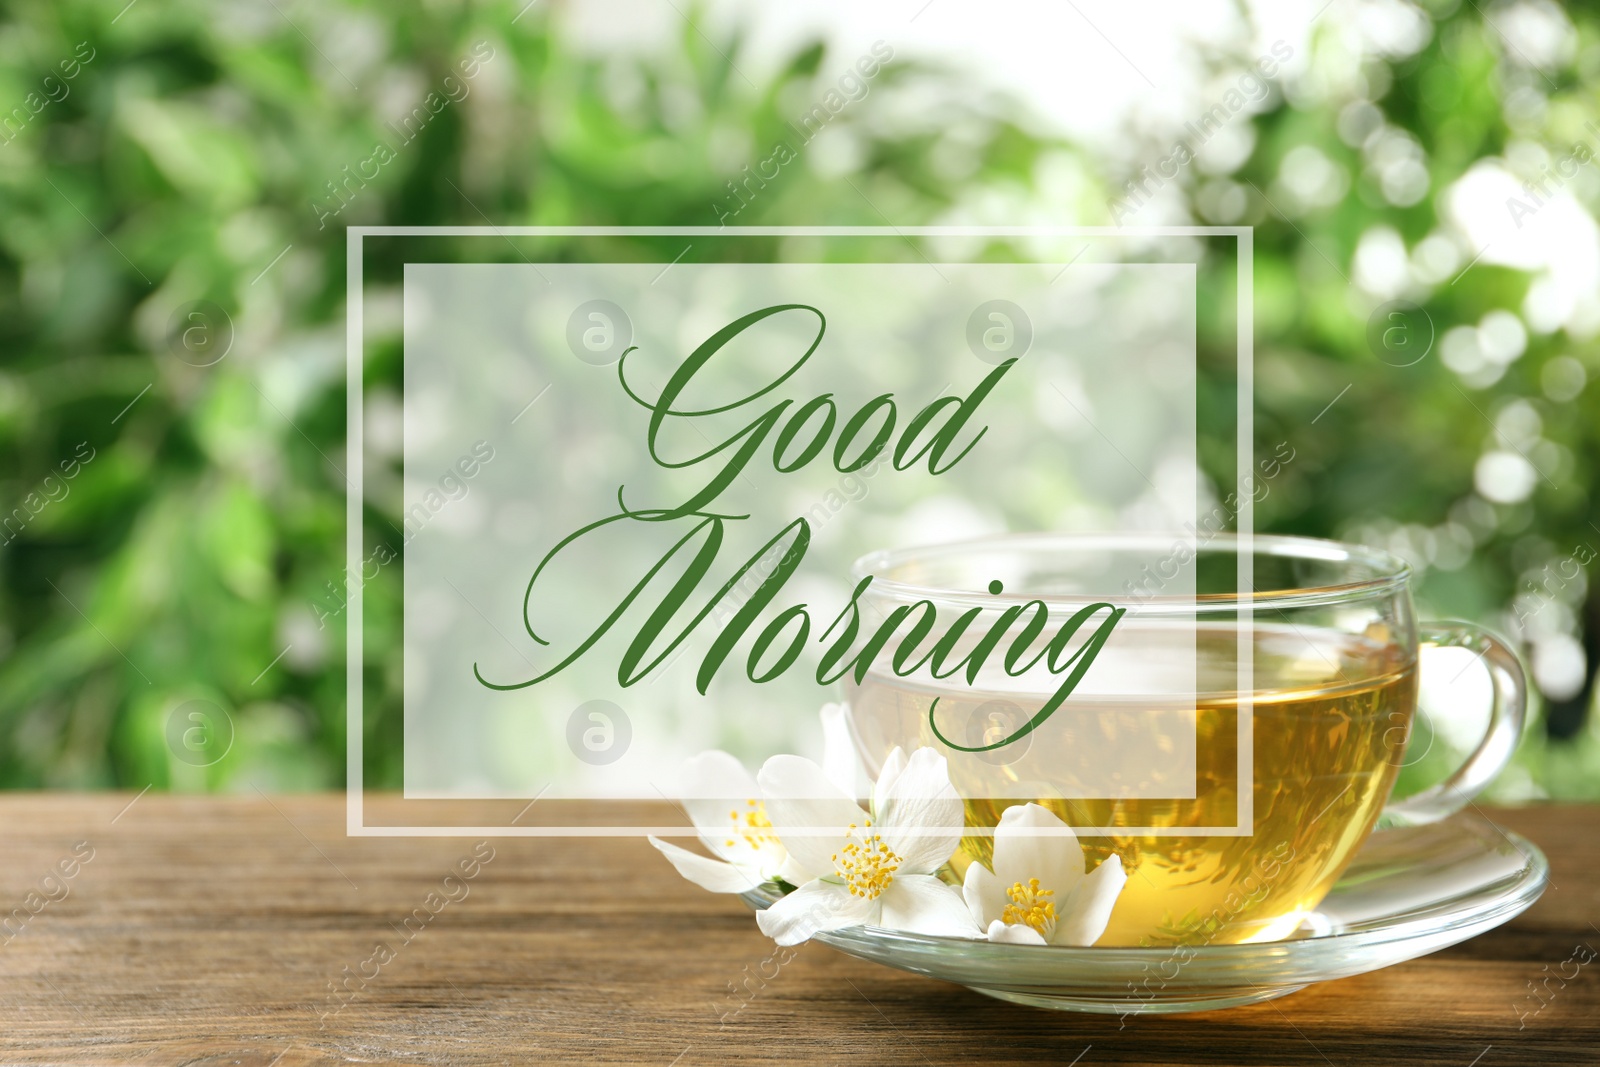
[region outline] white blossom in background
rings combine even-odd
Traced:
[[[973,918],[992,942],[1079,947],[1093,945],[1104,932],[1114,906],[1127,880],[1119,858],[1115,853],[1086,875],[1084,851],[1070,827],[1047,809],[1031,802],[1006,809],[994,833],[993,870],[976,861],[968,869],[962,893]]]
[[[649,840],[686,879],[711,892],[744,893],[776,878],[797,886],[812,879],[814,873],[797,863],[774,831],[756,778],[731,754],[711,749],[686,761],[681,778],[695,795],[681,801],[711,858],[651,836]],[[820,712],[823,733],[825,778],[843,791],[852,791],[858,765],[841,704],[828,704]]]
[[[935,875],[956,850],[964,827],[963,804],[949,780],[947,760],[930,748],[919,749],[908,758],[897,748],[890,754],[875,786],[871,815],[833,783],[809,760],[785,754],[769,759],[758,776],[775,829],[799,864],[820,874],[756,915],[761,930],[782,946],[800,943],[820,932],[865,924],[917,933],[978,938],[982,935],[958,892]]]

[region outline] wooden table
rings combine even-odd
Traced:
[[[740,902],[688,886],[640,839],[347,839],[342,796],[196,798],[99,794],[0,796],[0,918],[0,989],[0,1062],[294,1065],[324,1063],[861,1064],[1351,1064],[1436,1063],[1459,1067],[1600,1062],[1600,961],[1586,967],[1532,1015],[1529,989],[1584,945],[1600,948],[1600,809],[1553,807],[1489,813],[1539,843],[1551,858],[1553,886],[1532,910],[1507,926],[1434,956],[1249,1007],[1185,1016],[1101,1017],[1025,1009],[807,945],[783,963]],[[680,822],[664,804],[641,813],[640,823]]]

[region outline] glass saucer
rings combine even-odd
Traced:
[[[1146,948],[1026,946],[911,934],[872,927],[854,927],[819,935],[814,939],[852,956],[968,987],[989,996],[1034,1007],[1113,1014],[1189,1012],[1235,1006],[1280,997],[1312,983],[1353,976],[1428,954],[1496,927],[1531,907],[1547,886],[1548,860],[1535,845],[1479,816],[1463,813],[1432,825],[1379,831],[1371,835],[1317,912],[1289,939],[1252,944]],[[764,908],[776,897],[773,892],[754,891],[743,896],[752,909]]]

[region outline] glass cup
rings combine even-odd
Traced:
[[[917,664],[891,640],[870,656],[861,678],[845,678],[851,728],[861,753],[874,772],[891,749],[933,746],[946,755],[972,830],[952,861],[955,875],[992,856],[993,830],[1007,806],[1037,801],[1076,829],[1091,868],[1115,852],[1129,875],[1100,945],[1224,944],[1280,939],[1306,922],[1374,827],[1435,822],[1464,807],[1508,761],[1522,731],[1527,686],[1517,657],[1502,639],[1468,623],[1417,624],[1409,591],[1410,567],[1388,553],[1324,540],[1277,536],[1192,538],[1039,534],[1010,536],[871,554],[856,561],[854,578],[874,577],[860,597],[864,623],[897,622],[901,636],[930,604],[940,619],[972,616],[939,660]],[[1415,716],[1419,652],[1442,645],[1469,649],[1489,668],[1492,705],[1483,742],[1450,777],[1404,800],[1390,799]],[[1063,683],[1086,660],[1091,662],[1064,698]]]

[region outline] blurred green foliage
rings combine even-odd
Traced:
[[[339,785],[344,773],[344,232],[346,223],[714,225],[727,179],[792,135],[786,123],[847,66],[808,46],[762,87],[747,83],[728,58],[740,48],[686,23],[677,47],[645,62],[582,59],[554,41],[542,10],[471,10],[431,4],[235,6],[142,3],[123,13],[98,2],[15,5],[0,30],[0,100],[21,105],[53,75],[69,92],[9,131],[0,152],[1,505],[26,511],[0,549],[0,782],[17,787],[313,788]],[[817,220],[863,225],[932,219],[981,182],[1025,183],[1046,148],[951,82],[933,81],[938,116],[917,117],[863,140],[865,155],[831,177],[793,165],[736,221]],[[368,634],[371,719],[366,773],[376,785],[399,785],[397,634]],[[228,755],[209,767],[177,759],[165,733],[173,709],[192,699],[222,707],[237,733]],[[960,182],[937,176],[929,156],[951,120],[979,138]],[[404,146],[391,128],[433,91],[457,94]],[[380,140],[400,147],[365,185],[344,183]],[[366,586],[367,597],[394,602],[399,587],[392,567]],[[875,94],[927,73],[893,66],[874,79]],[[69,81],[57,64],[83,43],[92,56]],[[485,46],[491,56],[468,82],[458,64]],[[377,372],[397,388],[400,368],[391,361]],[[92,458],[65,472],[82,442]]]
[[[0,536],[0,783],[10,787],[326,788],[344,780],[344,225],[713,225],[729,203],[726,183],[763,158],[856,60],[807,45],[754,82],[740,39],[689,18],[676,40],[645,55],[587,56],[543,5],[60,2],[11,3],[0,26],[0,520],[20,514]],[[1536,67],[1469,5],[1428,22],[1412,45],[1362,50],[1333,11],[1315,31],[1307,76],[1234,124],[1235,158],[1187,167],[1129,226],[1186,220],[1255,226],[1258,435],[1265,448],[1292,439],[1299,453],[1258,509],[1258,528],[1378,541],[1419,565],[1424,611],[1482,619],[1516,631],[1537,659],[1581,650],[1583,685],[1557,695],[1501,795],[1600,796],[1600,739],[1587,709],[1600,634],[1600,604],[1581,571],[1515,608],[1543,569],[1600,540],[1589,492],[1597,465],[1596,343],[1577,328],[1525,329],[1525,350],[1485,371],[1450,369],[1440,352],[1453,327],[1456,364],[1504,333],[1493,308],[1521,315],[1539,272],[1478,262],[1446,220],[1446,191],[1483,157],[1564,153],[1596,110],[1600,22],[1566,26],[1567,51]],[[1168,154],[1172,135],[1130,131],[1126,158],[1102,158],[1039,134],[1022,107],[927,65],[897,60],[731,224],[1109,223],[1110,201],[1138,167]],[[1395,290],[1425,308],[1438,337],[1431,356],[1407,368],[1376,359],[1367,330],[1397,243],[1407,281]],[[397,639],[369,634],[368,782],[399,785]],[[209,767],[178,760],[166,735],[173,708],[193,699],[225,708],[236,732],[229,754]],[[1484,455],[1510,452],[1546,471],[1520,500],[1489,501],[1478,491]],[[345,183],[432,91],[451,98],[371,178]],[[391,567],[365,587],[391,604],[400,593]],[[398,366],[369,367],[369,386],[398,388]],[[1233,79],[1241,53],[1213,57],[1219,86]],[[1600,203],[1587,173],[1568,190]],[[395,519],[369,500],[369,521]]]

